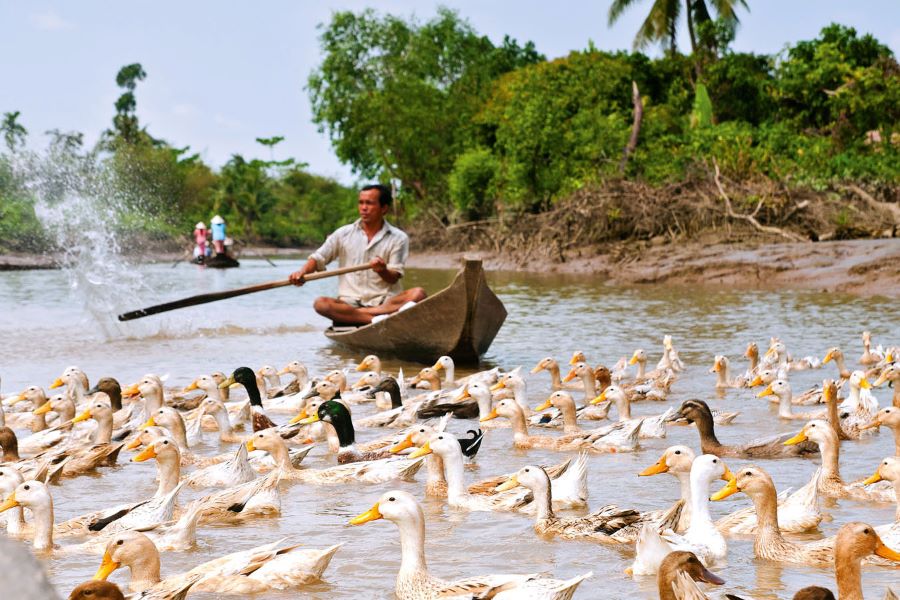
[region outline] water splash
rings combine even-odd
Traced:
[[[132,199],[123,191],[112,171],[94,153],[80,154],[52,148],[44,154],[20,155],[13,164],[23,186],[35,199],[35,214],[57,249],[59,262],[67,277],[73,300],[80,304],[85,318],[94,324],[93,329],[104,339],[119,337],[125,333],[115,317],[132,304],[134,293],[142,287],[140,275],[123,255],[120,239],[127,220],[134,212]]]

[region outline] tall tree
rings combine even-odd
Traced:
[[[115,137],[128,144],[134,144],[142,140],[142,133],[136,113],[136,100],[134,92],[138,82],[146,78],[146,73],[140,63],[134,63],[122,67],[116,75],[116,84],[125,91],[115,102],[116,113],[113,119],[113,130],[106,132],[111,137]]]
[[[712,17],[706,0],[682,0],[664,0],[653,0],[650,12],[639,29],[634,40],[635,49],[645,48],[649,44],[656,42],[662,43],[669,53],[675,53],[677,49],[676,38],[678,23],[684,8],[692,52],[696,52],[698,48],[697,26],[701,23],[711,21]],[[709,0],[709,4],[714,8],[717,18],[736,27],[738,22],[737,9],[741,7],[749,11],[746,0]],[[620,18],[623,13],[640,2],[640,0],[613,0],[609,10],[608,19],[610,27]]]
[[[0,122],[0,128],[7,148],[12,152],[19,146],[24,145],[27,134],[25,127],[18,122],[20,111],[8,112],[3,113],[3,118]]]

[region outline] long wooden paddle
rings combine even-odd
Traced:
[[[181,308],[203,304],[243,295],[293,285],[289,278],[225,291],[197,295],[174,301],[148,307],[118,315],[118,321],[127,321]],[[332,277],[354,272],[371,269],[371,265],[364,264],[304,275],[304,281],[310,281]]]

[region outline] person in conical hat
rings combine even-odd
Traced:
[[[193,251],[193,255],[196,260],[199,257],[205,257],[207,253],[207,229],[205,223],[201,222],[196,223],[194,232],[193,232],[195,244]]]
[[[218,214],[211,219],[212,233],[212,237],[214,249],[217,255],[225,253],[226,225],[225,220]]]

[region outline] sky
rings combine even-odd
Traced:
[[[606,24],[610,0],[447,0],[439,2],[409,0],[361,1],[315,0],[270,0],[255,3],[200,0],[105,2],[97,0],[55,2],[0,0],[0,112],[21,111],[20,121],[30,132],[29,146],[43,149],[48,139],[42,132],[52,129],[83,132],[89,145],[111,124],[114,101],[122,91],[115,84],[115,75],[122,65],[141,62],[148,76],[137,88],[138,117],[151,134],[180,147],[188,145],[208,163],[220,167],[234,153],[263,158],[270,155],[254,138],[279,135],[287,138],[276,148],[275,159],[291,157],[309,164],[311,171],[350,184],[358,179],[333,153],[327,136],[313,124],[305,81],[321,60],[318,25],[328,22],[333,11],[373,8],[382,12],[428,20],[440,5],[455,9],[478,31],[498,43],[506,33],[522,42],[530,39],[548,59],[586,48],[591,41],[602,50],[628,49],[652,1],[640,1],[611,28]],[[900,56],[900,0],[748,0],[751,12],[742,11],[734,50],[776,54],[792,42],[814,38],[825,24],[838,22],[872,34]],[[689,47],[683,25],[679,46]]]

